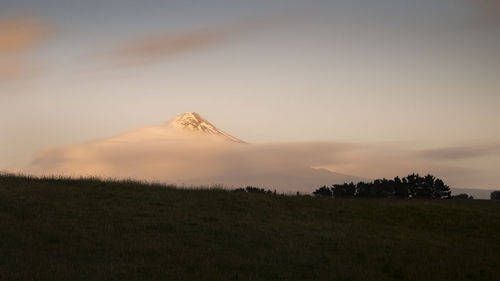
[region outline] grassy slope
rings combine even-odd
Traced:
[[[215,190],[183,190],[133,183],[117,183],[92,180],[38,180],[0,175],[0,280],[290,280],[499,280],[500,273],[500,202],[457,200],[436,201],[404,200],[340,200],[305,197],[289,197],[238,193]]]

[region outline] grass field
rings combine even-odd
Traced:
[[[338,199],[239,193],[220,190],[182,190],[169,187],[128,182],[106,182],[97,180],[39,179],[2,175],[0,179],[0,280],[500,280],[500,202],[481,200],[386,200]]]

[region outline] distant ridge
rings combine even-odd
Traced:
[[[483,189],[463,188],[457,188],[451,187],[452,193],[452,195],[457,195],[463,193],[470,195],[474,197],[474,199],[490,199],[490,194],[495,190]]]

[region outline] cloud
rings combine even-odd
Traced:
[[[151,37],[138,39],[125,43],[123,47],[117,49],[112,52],[112,59],[119,64],[138,64],[149,63],[164,59],[173,56],[213,45],[222,41],[228,39],[229,35],[224,31],[218,30],[200,30],[182,34],[153,36]]]
[[[15,17],[9,18],[0,19],[0,55],[13,55],[30,50],[38,46],[48,37],[49,31],[47,24],[38,18],[32,17]]]
[[[319,142],[295,143],[245,144],[230,141],[214,136],[200,135],[190,132],[181,133],[159,126],[140,129],[110,138],[71,146],[45,149],[38,154],[32,164],[21,171],[39,175],[95,176],[121,178],[133,178],[152,181],[159,181],[182,185],[199,185],[222,184],[229,186],[240,186],[255,185],[279,190],[285,192],[310,192],[319,186],[352,181],[367,181],[374,178],[402,176],[415,172],[423,174],[431,173],[451,184],[461,186],[471,186],[478,183],[480,173],[467,168],[441,164],[415,156],[415,152],[407,148],[390,145],[364,145],[353,143]]]
[[[93,57],[102,63],[120,67],[135,66],[153,63],[166,60],[171,57],[215,46],[235,39],[248,34],[253,31],[257,30],[261,30],[275,25],[287,17],[284,16],[268,19],[264,19],[234,23],[223,26],[210,28],[206,28],[184,32],[165,34],[159,34],[131,39],[122,43],[117,47],[109,51],[93,55]]]
[[[456,147],[449,147],[434,149],[426,150],[419,152],[420,155],[426,158],[437,160],[451,160],[464,159],[484,156],[492,154],[500,154],[500,144],[488,144],[486,145],[460,146]]]
[[[375,178],[402,176],[415,172],[422,174],[430,173],[445,180],[449,184],[460,187],[477,185],[484,177],[481,171],[420,160],[408,149],[385,146],[372,146],[349,143],[321,142],[295,143],[243,144],[213,139],[180,138],[176,136],[164,135],[144,138],[146,130],[135,135],[129,134],[117,137],[72,146],[46,149],[38,154],[31,166],[22,171],[39,175],[54,175],[83,176],[96,175],[102,177],[127,178],[166,182],[181,185],[200,185],[223,184],[227,186],[240,186],[255,185],[269,188],[284,192],[311,192],[319,186],[352,181],[368,181]]]
[[[29,52],[39,47],[49,36],[49,29],[47,24],[39,18],[33,17],[13,17],[9,18],[0,19],[0,82],[19,79],[29,77],[33,75],[38,71]]]
[[[331,143],[250,144],[245,144],[211,141],[196,142],[196,141],[158,139],[133,143],[127,142],[101,141],[64,148],[47,149],[39,153],[29,170],[32,173],[76,176],[81,175],[96,175],[104,177],[131,178],[161,181],[183,185],[223,184],[229,186],[258,185],[290,192],[307,190],[321,185],[360,179],[356,177],[338,174],[324,170],[311,168],[311,164],[337,162],[335,154],[351,149],[350,145]]]
[[[357,149],[359,145],[342,143],[293,143],[271,144],[244,144],[230,141],[216,136],[202,135],[187,131],[172,131],[160,126],[141,129],[110,138],[71,146],[45,149],[38,154],[31,165],[22,171],[32,174],[43,175],[66,175],[70,176],[95,175],[103,177],[132,178],[147,180],[154,180],[182,185],[224,184],[230,186],[238,186],[255,185],[278,189],[285,192],[310,191],[320,185],[360,180],[358,177],[339,174],[322,169],[314,169],[314,165],[337,163],[342,160],[340,156],[346,152]]]

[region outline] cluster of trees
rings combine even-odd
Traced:
[[[361,198],[415,198],[438,199],[451,198],[451,192],[449,186],[445,185],[443,181],[429,174],[429,175],[422,177],[417,174],[412,174],[401,179],[397,177],[391,180],[385,179],[378,179],[368,183],[360,182],[356,184],[352,183],[336,184],[330,187],[323,186],[312,193],[317,196],[322,196],[340,198],[356,197]]]
[[[364,182],[354,183],[335,184],[331,186],[323,186],[312,192],[316,196],[343,198],[412,198],[437,199],[474,199],[473,196],[464,193],[452,196],[450,189],[442,180],[429,174],[423,177],[415,173],[403,178],[397,177],[393,179],[378,179],[368,183]],[[237,188],[232,191],[237,192],[263,194],[276,194],[276,190],[272,191],[269,189],[251,186],[244,188]],[[490,196],[491,200],[500,200],[500,191],[493,191]],[[297,191],[297,196],[301,195]]]

